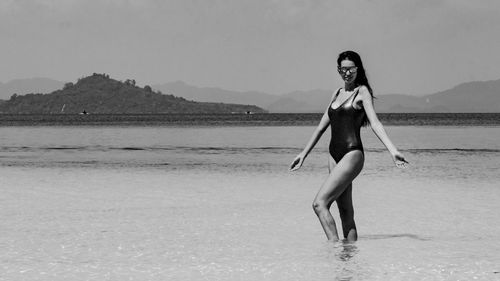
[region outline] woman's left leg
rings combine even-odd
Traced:
[[[352,182],[344,191],[337,200],[336,200],[342,224],[343,236],[348,241],[357,241],[357,231],[354,219],[354,210],[352,200]]]

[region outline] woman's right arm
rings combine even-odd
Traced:
[[[320,122],[313,133],[310,139],[306,145],[303,151],[298,155],[296,157],[293,161],[290,167],[290,171],[295,171],[301,167],[305,159],[317,143],[330,124],[330,119],[328,115],[328,107],[324,113]],[[335,94],[329,104],[331,107],[331,103],[335,97]]]

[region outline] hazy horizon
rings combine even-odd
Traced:
[[[484,0],[473,2],[463,0],[413,1],[387,1],[380,3],[369,0],[361,0],[345,2],[320,0],[266,1],[188,1],[174,0],[164,1],[104,0],[97,3],[80,0],[37,0],[15,1],[0,2],[0,29],[4,41],[0,50],[0,55],[5,66],[0,71],[0,82],[41,77],[60,81],[71,82],[95,72],[108,74],[117,80],[134,79],[141,85],[156,85],[180,80],[199,87],[215,87],[236,91],[257,91],[278,95],[294,91],[337,88],[342,83],[335,71],[336,56],[342,51],[349,49],[358,51],[362,57],[371,83],[376,92],[382,94],[400,93],[419,96],[446,90],[465,82],[496,80],[500,78],[500,56],[492,54],[500,48],[499,29],[500,1]]]
[[[154,84],[146,84],[136,80],[136,86],[143,87],[147,85],[152,87],[155,90],[160,90],[153,87],[158,86],[180,82],[192,87],[201,88],[199,89],[208,88],[214,88],[232,92],[238,92],[242,93],[247,92],[259,92],[264,94],[280,96],[286,95],[295,92],[301,92],[322,91],[335,90],[332,88],[328,89],[328,88],[299,89],[288,91],[290,92],[278,93],[274,93],[251,89],[247,90],[240,90],[230,89],[215,85],[213,86],[202,86],[193,84],[182,80],[170,81]],[[435,92],[430,93],[411,94],[399,92],[401,93],[377,93],[377,95],[402,95],[420,97],[426,96],[453,89],[453,88],[462,84],[472,83],[477,82],[484,82],[495,81],[500,80],[500,78],[497,79],[466,81],[453,85],[448,88],[435,91]],[[89,74],[87,75],[81,75],[77,78],[69,81],[65,81],[48,77],[37,77],[21,78],[17,78],[7,81],[0,81],[0,85],[5,85],[16,81],[20,81],[42,79],[46,79],[51,80],[55,82],[66,83],[70,82],[72,83],[76,83],[78,79],[86,77],[93,74]],[[126,78],[118,77],[114,77],[108,73],[104,73],[111,76],[109,78],[120,81],[124,81],[127,79],[135,79],[132,77]],[[54,89],[49,92],[42,94],[47,94],[53,91],[59,90],[60,89]],[[17,93],[23,95],[28,94],[28,92],[24,93]],[[6,96],[3,99],[7,99],[10,97]],[[340,84],[334,87],[338,87],[342,86]],[[1,98],[2,93],[0,93],[0,100]],[[60,90],[64,86],[62,84]],[[97,74],[103,74],[102,72]]]
[[[258,92],[270,95],[281,96],[296,92],[324,91],[333,90],[333,89],[322,88],[308,89],[302,89],[292,90],[288,92],[282,93],[272,93],[263,91],[255,90],[240,90],[228,89],[223,87],[217,86],[205,86],[195,85],[185,81],[177,80],[154,84],[145,84],[140,81],[136,81],[138,87],[143,87],[147,85],[150,86],[155,90],[160,90],[153,87],[172,83],[182,82],[189,86],[194,87],[201,88],[215,88],[227,91],[244,93],[245,92]],[[413,95],[406,93],[376,93],[379,95],[403,95],[410,96],[421,97],[449,90],[453,88],[462,84],[470,83],[475,82],[484,82],[495,81],[500,80],[500,79],[485,80],[467,81],[451,86],[446,89],[442,89],[432,93],[415,94]],[[47,77],[16,78],[8,81],[0,81],[0,86],[1,84],[5,85],[12,82],[17,81],[31,80],[42,79],[47,79],[58,82],[65,83],[69,82],[74,83],[80,78],[92,75],[90,74],[68,81],[64,81]],[[124,81],[129,78],[114,77],[110,74],[110,78],[120,81]],[[2,98],[2,93],[0,93],[0,99],[9,99],[11,93]],[[61,89],[55,89],[43,94],[48,94],[53,91],[59,90]],[[17,93],[20,95],[24,95],[29,93]],[[130,79],[134,79],[132,76]],[[61,85],[62,90],[63,85]]]

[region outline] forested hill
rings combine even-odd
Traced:
[[[76,84],[66,83],[63,89],[46,94],[40,94],[12,95],[9,100],[0,103],[0,113],[21,114],[73,114],[85,111],[92,114],[128,114],[171,113],[233,113],[256,112],[266,112],[257,106],[248,105],[199,102],[189,101],[183,98],[153,91],[150,86],[140,87],[136,86],[134,80],[127,80],[123,82],[111,79],[107,74],[95,74],[79,79]]]

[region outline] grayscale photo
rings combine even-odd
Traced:
[[[154,281],[247,281],[500,280],[500,2],[495,0],[351,0],[1,0],[0,13],[0,280],[95,281],[149,280]]]

